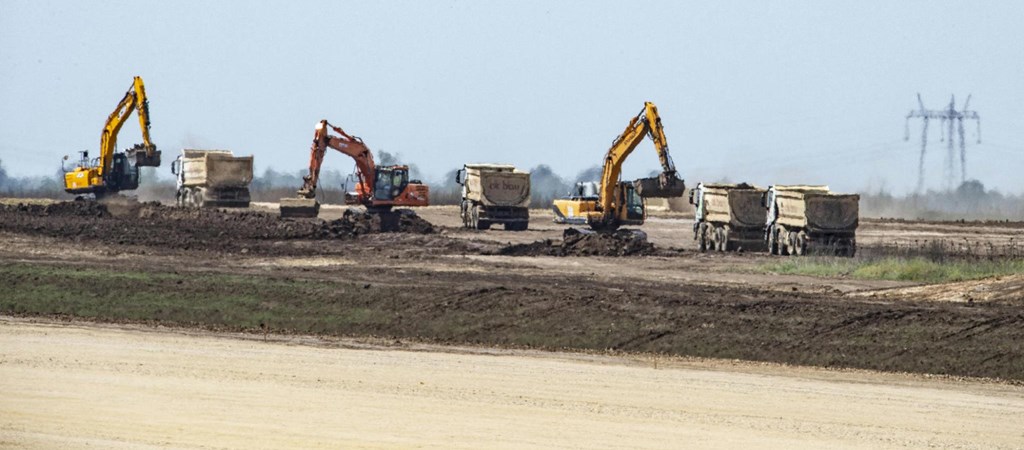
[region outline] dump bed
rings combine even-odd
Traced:
[[[799,187],[776,187],[776,204],[778,208],[778,223],[786,226],[804,228],[813,231],[849,231],[857,228],[859,220],[859,194],[837,194],[829,192],[827,187],[801,186]]]
[[[706,221],[727,224],[734,228],[752,228],[763,229],[765,225],[765,215],[761,200],[765,190],[748,184],[705,184],[703,188],[704,192],[704,217]]]
[[[487,206],[514,207],[528,207],[530,202],[530,174],[515,169],[513,165],[493,164],[468,164],[466,168],[466,178],[465,182],[467,198]]]
[[[235,157],[230,151],[222,150],[197,150],[183,149],[182,166],[184,173],[184,186],[201,186],[209,188],[241,188],[248,187],[253,178],[253,156]]]

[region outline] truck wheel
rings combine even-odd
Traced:
[[[784,228],[778,229],[778,236],[779,254],[784,256],[790,254],[790,244],[788,241],[789,235]]]
[[[796,256],[801,254],[799,249],[798,238],[798,234],[795,232],[790,232],[788,236],[789,242],[788,248],[790,256]]]
[[[774,230],[768,231],[768,246],[769,254],[774,255],[779,255],[779,246],[777,238],[777,234]]]
[[[729,235],[730,233],[728,227],[724,227],[721,229],[722,251],[727,252],[734,250],[732,245],[730,245],[729,240]]]
[[[800,233],[796,233],[794,242],[795,250],[795,255],[800,256],[807,254],[807,243],[805,237]]]
[[[205,200],[204,192],[202,190],[198,190],[196,191],[195,200],[195,205],[197,208],[201,208],[204,206],[203,204]]]
[[[462,202],[461,207],[460,214],[464,228],[473,228],[470,206],[467,202]]]
[[[704,225],[703,223],[699,225],[698,232],[698,251],[703,253],[707,251],[708,247],[705,223]]]
[[[480,220],[479,213],[480,207],[475,205],[472,209],[472,217],[473,229],[481,230],[485,230],[489,228],[490,224],[486,221]]]

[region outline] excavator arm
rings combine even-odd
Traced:
[[[369,195],[373,186],[376,173],[376,168],[372,154],[360,138],[347,134],[343,129],[329,124],[327,120],[322,120],[317,124],[310,155],[309,174],[303,178],[304,183],[298,192],[299,197],[310,198],[315,198],[317,185],[323,161],[327,147],[336,150],[353,158],[356,163],[356,171],[360,182],[357,188],[361,196]],[[334,131],[338,136],[332,136],[330,130]]]
[[[143,141],[142,145],[136,145],[132,150],[136,159],[136,164],[140,166],[159,166],[159,154],[150,139],[150,126],[148,97],[146,97],[144,84],[141,77],[136,76],[131,87],[126,93],[115,109],[108,117],[101,136],[99,173],[101,177],[111,166],[116,147],[117,137],[121,128],[133,111],[137,111]]]
[[[656,178],[640,179],[633,183],[637,193],[644,197],[670,197],[681,196],[685,188],[683,182],[677,176],[675,167],[670,155],[667,140],[656,106],[650,102],[645,102],[643,111],[631,119],[624,132],[615,139],[605,158],[599,195],[599,211],[592,214],[593,219],[588,220],[593,224],[607,224],[614,221],[623,205],[618,191],[622,165],[625,160],[645,137],[650,137],[654,143],[663,172]]]

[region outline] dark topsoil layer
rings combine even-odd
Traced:
[[[47,205],[0,205],[0,230],[86,241],[96,241],[121,246],[140,246],[160,251],[177,250],[234,253],[239,252],[274,255],[321,253],[336,250],[328,247],[303,245],[297,241],[347,240],[362,236],[393,232],[406,235],[430,235],[438,232],[433,225],[416,215],[395,212],[382,222],[381,216],[350,209],[340,219],[329,221],[302,219],[283,219],[274,214],[263,212],[208,209],[188,209],[165,206],[155,202],[140,203],[124,199],[115,199],[108,202],[81,201],[56,203]],[[548,240],[498,247],[494,244],[469,243],[440,236],[427,241],[411,237],[404,245],[421,247],[427,242],[433,250],[449,253],[476,253],[518,256],[642,256],[658,254],[653,245],[629,230],[612,233],[586,233],[569,228],[561,241]]]
[[[508,245],[498,250],[495,254],[510,256],[643,256],[656,254],[655,246],[647,241],[643,232],[628,230],[620,230],[610,233],[584,232],[570,227],[563,234],[563,239],[559,241],[550,240],[536,241],[532,243]]]
[[[364,235],[392,232],[420,235],[428,235],[436,232],[433,225],[416,215],[395,213],[398,219],[392,229],[382,229],[381,217],[349,209],[342,218],[330,221],[281,219],[274,214],[250,211],[231,211],[212,209],[189,209],[164,206],[156,202],[142,203],[124,200],[103,203],[90,201],[63,202],[46,205],[0,205],[0,230],[129,246],[196,251],[240,251],[276,254],[289,252],[289,246],[276,245],[282,241],[301,240],[345,240]]]
[[[0,314],[82,317],[99,321],[156,323],[209,328],[357,336],[369,335],[440,342],[558,349],[615,350],[898,371],[1024,379],[1024,314],[1021,302],[967,304],[946,302],[878,301],[825,293],[780,292],[730,285],[706,286],[614,277],[520,274],[502,268],[503,262],[490,262],[491,270],[458,270],[480,265],[436,255],[502,252],[435,234],[427,222],[404,216],[401,233],[378,233],[372,220],[353,212],[337,221],[284,220],[267,213],[177,209],[156,204],[71,202],[42,206],[0,207],[0,231],[91,242],[93,248],[115,248],[117,252],[147,254],[175,249],[161,266],[115,259],[94,259],[77,264],[0,264]],[[511,247],[506,254],[587,254],[580,243],[616,254],[644,255],[652,249],[625,236],[608,243],[609,235],[568,234],[565,244],[544,242]],[[243,264],[222,264],[222,259],[247,253],[311,255],[323,251],[341,252],[360,263],[345,267],[249,269]],[[407,261],[421,258],[420,264],[392,266],[390,260]],[[450,270],[431,270],[447,264]]]
[[[382,337],[444,343],[556,349],[641,352],[813,365],[1024,380],[1024,314],[1019,303],[884,302],[799,292],[765,292],[754,287],[681,285],[677,283],[556,275],[522,275],[496,268],[487,272],[418,269],[382,270],[380,266],[315,269],[240,272],[208,268],[202,272],[152,268],[125,273],[116,268],[14,264],[0,267],[0,283],[8,293],[0,298],[0,314],[83,318],[102,321],[178,325],[218,330]]]

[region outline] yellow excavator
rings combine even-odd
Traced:
[[[685,192],[684,181],[679,178],[669,153],[668,144],[656,106],[650,102],[645,102],[644,109],[630,121],[624,132],[614,140],[604,159],[602,176],[596,190],[592,183],[579,183],[569,196],[552,201],[555,223],[585,224],[596,231],[613,231],[624,225],[642,225],[646,217],[644,198],[655,197],[679,197]],[[663,172],[658,176],[631,181],[619,181],[623,162],[647,135],[653,140]]]
[[[139,166],[160,166],[160,153],[150,139],[149,132],[150,127],[149,106],[142,78],[135,76],[132,85],[106,121],[101,137],[99,157],[90,159],[87,151],[80,152],[81,158],[77,165],[69,170],[65,169],[64,180],[66,192],[74,194],[92,194],[98,199],[119,191],[137,189],[139,184]],[[137,144],[121,153],[116,151],[117,136],[122,126],[133,111],[137,111],[143,139],[143,144]],[[69,156],[64,156],[65,162]]]

